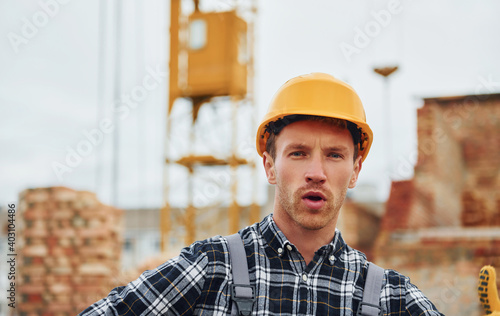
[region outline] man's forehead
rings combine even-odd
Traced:
[[[282,145],[288,145],[292,143],[298,146],[300,145],[307,146],[311,139],[316,138],[326,140],[330,143],[339,144],[352,144],[352,137],[348,129],[319,121],[298,121],[286,126],[277,136],[276,141],[282,143]]]
[[[346,132],[349,133],[347,128],[331,124],[326,122],[320,121],[303,120],[301,121],[294,122],[284,127],[282,131],[277,135],[280,136],[284,132],[287,134],[292,134],[296,136],[302,135],[309,136],[308,134],[321,135],[329,135],[342,134]]]

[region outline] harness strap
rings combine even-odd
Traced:
[[[237,316],[241,315],[246,316],[251,315],[253,304],[255,300],[255,286],[251,285],[250,284],[247,260],[243,242],[239,234],[237,233],[226,237],[228,243],[231,266],[233,277],[233,284],[231,284],[231,298],[233,302],[231,316]]]
[[[250,285],[247,260],[243,242],[240,235],[237,233],[226,237],[228,244],[230,258],[230,262],[233,276],[233,284],[230,285],[232,304],[231,316],[249,316],[252,312],[252,307],[255,300],[255,286]],[[377,316],[382,315],[382,310],[379,303],[384,274],[384,269],[378,266],[373,263],[369,262],[367,276],[366,278],[362,301],[359,306],[356,315],[359,316]]]
[[[368,270],[364,288],[363,297],[362,301],[359,306],[356,315],[359,316],[377,316],[382,315],[382,310],[379,303],[383,280],[384,274],[384,269],[370,262],[368,264]]]

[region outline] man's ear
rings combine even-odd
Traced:
[[[356,159],[354,163],[354,167],[353,170],[349,184],[348,188],[353,189],[356,185],[359,174],[360,171],[362,167],[362,159],[361,161],[362,156],[360,154]]]
[[[276,184],[276,176],[274,162],[273,158],[270,155],[266,150],[263,154],[263,163],[266,174],[269,184]]]

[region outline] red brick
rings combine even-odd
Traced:
[[[21,221],[25,221],[26,232],[24,236],[25,242],[20,245],[19,252],[23,257],[23,263],[19,268],[20,279],[19,292],[22,297],[18,308],[25,313],[56,315],[73,315],[83,310],[82,303],[86,307],[109,292],[113,278],[118,272],[121,243],[120,230],[116,228],[123,213],[100,203],[93,193],[76,191],[66,188],[57,187],[28,190],[20,194],[21,199],[28,197],[30,201],[20,200],[20,207]],[[72,297],[85,298],[87,299],[75,301]],[[84,283],[77,288],[76,280]],[[91,296],[97,298],[89,300]],[[84,251],[79,251],[80,246]]]

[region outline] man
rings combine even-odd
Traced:
[[[348,188],[355,187],[362,164],[368,153],[373,139],[373,134],[366,122],[363,106],[355,91],[348,85],[326,74],[315,73],[291,79],[278,90],[257,133],[257,151],[262,156],[268,182],[276,186],[273,214],[266,217],[262,221],[240,231],[247,260],[250,282],[254,287],[256,300],[252,307],[252,315],[356,315],[363,296],[368,263],[365,255],[347,246],[336,228],[338,216]],[[144,272],[139,279],[125,286],[113,290],[108,297],[89,307],[82,315],[230,315],[234,303],[230,289],[234,282],[226,238],[219,236],[197,242],[183,250],[179,256],[168,261],[154,270]],[[380,315],[441,315],[430,301],[404,276],[392,270],[385,270],[379,302]]]

